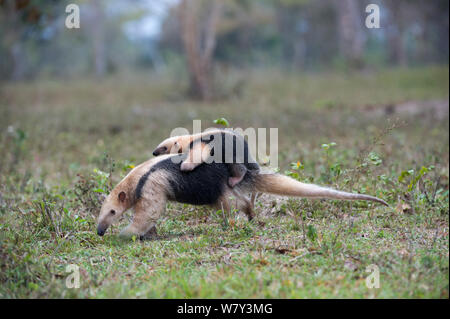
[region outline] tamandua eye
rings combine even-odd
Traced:
[[[115,210],[111,210],[110,213],[111,215],[115,215],[116,214]]]

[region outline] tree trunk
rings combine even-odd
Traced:
[[[190,81],[190,95],[203,100],[208,100],[212,99],[214,95],[213,80],[212,56],[216,45],[216,29],[220,13],[220,5],[218,1],[212,0],[210,5],[210,9],[207,17],[204,32],[200,32],[199,19],[200,12],[199,1],[195,0],[183,0],[181,4],[182,38],[188,66]]]
[[[390,63],[404,66],[408,64],[408,59],[406,49],[404,43],[404,15],[401,10],[405,10],[404,5],[405,4],[398,0],[396,1],[390,1],[387,3],[390,13],[389,17],[390,17],[389,25],[387,31],[388,39],[389,61]]]
[[[26,55],[23,49],[23,46],[21,42],[20,36],[23,30],[19,15],[16,6],[15,1],[11,0],[5,0],[3,15],[0,17],[2,21],[4,21],[3,25],[4,29],[3,45],[7,48],[9,55],[7,63],[10,63],[9,68],[6,63],[4,68],[7,68],[7,73],[10,80],[17,81],[24,80],[26,73]]]
[[[340,49],[341,53],[346,59],[352,67],[360,68],[363,64],[363,57],[365,40],[365,35],[363,29],[364,27],[362,19],[362,11],[357,0],[343,0],[336,2],[338,16],[340,37]]]
[[[101,0],[92,0],[93,18],[91,22],[92,38],[94,65],[95,75],[98,77],[103,77],[106,73],[106,59],[105,40],[104,23],[105,19],[102,5]]]

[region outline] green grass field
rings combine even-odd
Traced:
[[[184,84],[173,77],[134,75],[111,78],[101,82],[93,79],[37,82],[4,85],[0,92],[0,298],[314,298],[449,298],[449,173],[448,66],[416,69],[398,69],[358,74],[324,73],[299,75],[270,70],[225,75],[231,82],[236,78],[242,82],[228,99],[210,103],[187,101],[183,95]],[[248,222],[241,212],[215,212],[209,208],[169,203],[165,216],[158,222],[158,237],[151,241],[123,241],[117,235],[132,217],[131,212],[102,238],[96,235],[96,220],[102,194],[108,192],[133,166],[149,158],[154,147],[176,127],[192,128],[192,119],[202,119],[203,129],[214,126],[213,119],[225,117],[233,127],[278,127],[280,171],[299,180],[377,196],[389,202],[390,208],[364,202],[293,199],[262,195],[256,203],[256,222]],[[76,264],[80,271],[80,288],[66,288],[66,280],[70,274],[65,267]],[[378,266],[380,287],[371,289],[366,286],[368,265]]]

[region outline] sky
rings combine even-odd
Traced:
[[[141,0],[135,5],[140,7],[145,10],[148,10],[149,14],[138,20],[132,21],[124,25],[125,32],[129,38],[133,39],[156,37],[160,32],[162,23],[165,17],[168,12],[169,8],[177,4],[181,0]]]

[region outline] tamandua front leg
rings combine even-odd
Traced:
[[[134,236],[140,239],[146,239],[156,232],[156,222],[165,210],[167,199],[160,194],[152,193],[147,195],[145,195],[137,202],[134,209],[135,211],[132,222],[125,228],[121,231],[120,236],[126,238],[130,238]]]
[[[154,226],[149,229],[145,234],[140,236],[140,239],[143,240],[154,240],[158,238],[157,229],[155,224]]]

